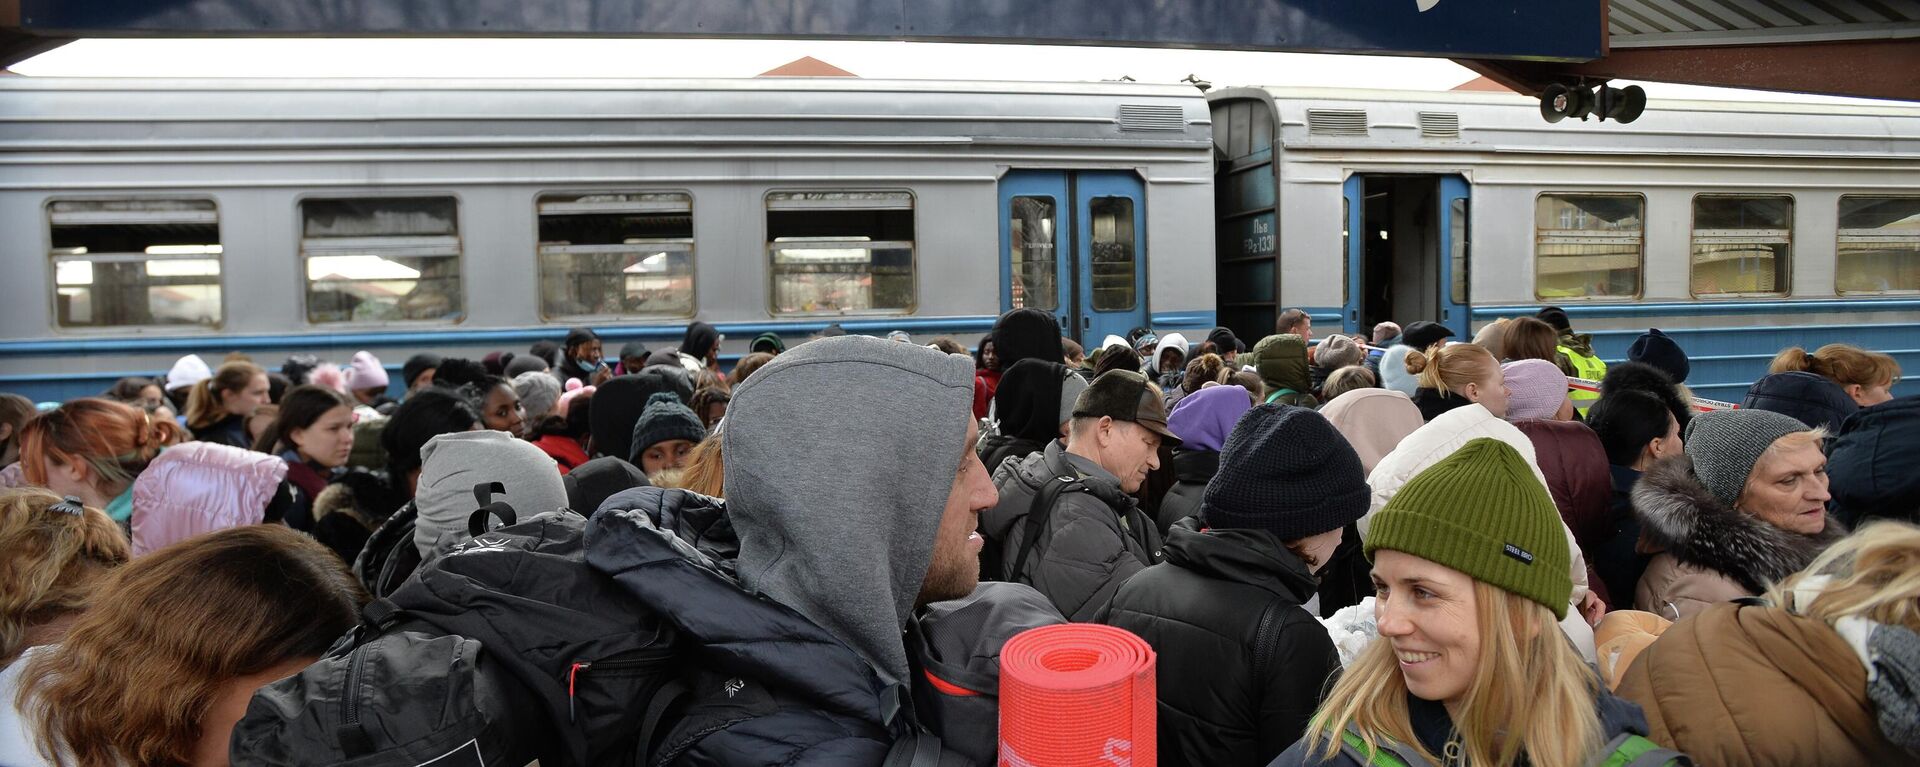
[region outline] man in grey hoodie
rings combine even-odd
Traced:
[[[861,655],[887,683],[911,684],[903,632],[916,606],[970,595],[978,578],[977,514],[994,506],[997,493],[973,449],[979,430],[971,414],[975,371],[969,358],[863,336],[841,336],[801,344],[767,364],[735,391],[723,434],[728,512],[739,539],[737,573],[742,585],[798,612]]]

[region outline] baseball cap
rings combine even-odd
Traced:
[[[1109,417],[1115,420],[1132,422],[1157,434],[1168,447],[1177,447],[1182,443],[1167,426],[1168,414],[1162,400],[1162,393],[1142,373],[1126,370],[1111,370],[1097,377],[1076,400],[1072,415],[1076,417]]]

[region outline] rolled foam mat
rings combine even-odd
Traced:
[[[1156,763],[1156,714],[1155,653],[1143,639],[1123,629],[1097,624],[1072,623],[1033,628],[1018,635],[1004,645],[1001,655],[999,766],[1009,767],[1153,767]]]

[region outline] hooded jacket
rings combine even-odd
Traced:
[[[987,470],[992,473],[1007,459],[1020,459],[1040,450],[1060,436],[1060,424],[1065,421],[1061,406],[1063,384],[1068,373],[1063,363],[1028,358],[1014,365],[1003,374],[993,397],[995,414],[999,419],[997,432],[980,438],[977,450]]]
[[[1378,388],[1364,388],[1347,392],[1326,403],[1319,411],[1348,441],[1360,456],[1364,472],[1371,473],[1383,457],[1394,450],[1404,439],[1422,426],[1425,420],[1407,395],[1394,390]]]
[[[1675,620],[1697,613],[1714,604],[1761,593],[1770,584],[1805,567],[1826,547],[1846,534],[1844,528],[1830,516],[1820,534],[1807,535],[1786,531],[1720,501],[1693,475],[1692,460],[1683,453],[1653,464],[1635,486],[1632,495],[1635,514],[1641,525],[1643,545],[1655,552],[1636,588],[1634,608]]]
[[[416,488],[417,519],[413,537],[423,561],[434,557],[468,537],[470,517],[480,506],[475,494],[476,485],[489,482],[501,484],[501,492],[493,494],[493,500],[508,503],[521,519],[567,507],[567,492],[552,458],[535,446],[501,431],[480,430],[437,435],[422,447],[422,469]]]
[[[1176,481],[1162,498],[1155,515],[1157,528],[1163,535],[1178,521],[1198,514],[1205,489],[1219,468],[1219,452],[1241,416],[1251,409],[1251,401],[1238,386],[1220,386],[1201,390],[1183,399],[1169,418],[1169,427],[1182,441],[1182,446],[1173,450],[1171,462]]]
[[[996,322],[991,332],[1000,371],[1008,371],[1020,360],[1032,358],[1053,362],[1063,362],[1065,357],[1058,322],[1051,313],[1031,308],[1019,308],[1002,315]]]
[[[931,562],[936,533],[966,447],[974,374],[968,360],[919,346],[860,336],[842,336],[809,342],[776,357],[735,390],[722,438],[729,510],[740,540],[739,577],[742,585],[785,604],[853,649],[888,682],[906,682],[909,673],[903,633]]]
[[[652,394],[667,391],[679,394],[683,403],[691,400],[693,389],[691,377],[679,366],[650,365],[638,373],[613,378],[596,388],[591,400],[590,425],[595,456],[612,456],[624,459],[631,455],[630,447],[634,428]]]
[[[1146,363],[1151,369],[1149,376],[1164,389],[1171,389],[1179,387],[1185,377],[1185,369],[1189,354],[1189,346],[1186,338],[1181,333],[1169,333],[1160,339],[1154,350],[1152,358]],[[1180,355],[1180,362],[1173,371],[1161,372],[1160,367],[1163,353],[1170,349],[1177,350]]]
[[[1833,512],[1850,526],[1872,518],[1891,518],[1911,523],[1920,522],[1920,396],[1906,396],[1860,410],[1846,419],[1828,449]]]
[[[678,359],[683,368],[690,374],[696,374],[707,368],[707,356],[719,341],[721,335],[715,327],[702,321],[695,321],[689,325],[678,350]]]
[[[1368,532],[1371,520],[1404,485],[1419,473],[1439,462],[1473,439],[1487,437],[1506,443],[1520,454],[1543,486],[1547,485],[1532,442],[1512,424],[1494,416],[1482,405],[1475,403],[1448,412],[1429,422],[1402,440],[1396,449],[1381,459],[1367,479],[1372,491],[1369,513],[1356,524],[1363,535]],[[1579,605],[1589,588],[1586,561],[1572,532],[1563,524],[1570,555],[1573,586],[1571,605]],[[1570,609],[1560,624],[1586,659],[1593,659],[1592,629],[1576,610]]]
[[[228,528],[260,523],[287,474],[287,462],[277,457],[225,445],[202,442],[191,442],[166,449],[141,472],[132,485],[133,514],[131,522],[133,555],[140,556],[193,536]]]
[[[1831,433],[1838,433],[1845,419],[1861,408],[1838,384],[1820,375],[1800,370],[1768,375],[1758,379],[1748,390],[1740,408],[1772,411],[1796,417],[1810,428],[1824,427]]]
[[[671,620],[692,654],[688,666],[689,700],[658,738],[654,764],[693,767],[757,767],[761,765],[881,765],[893,740],[911,725],[888,706],[889,686],[865,656],[783,601],[753,592],[734,577],[741,545],[725,502],[681,491],[647,487],[620,492],[607,500],[587,524],[586,560],[646,605]]]
[[[1309,568],[1272,533],[1246,529],[1198,531],[1187,523],[1170,530],[1165,561],[1140,572],[1119,589],[1103,622],[1137,633],[1153,647],[1158,659],[1159,765],[1259,765],[1273,758],[1299,737],[1320,701],[1322,687],[1340,664],[1328,632],[1300,604],[1313,595],[1317,584]]]
[[[1255,360],[1254,365],[1267,390],[1267,402],[1317,408],[1319,404],[1312,394],[1313,390],[1306,353],[1307,345],[1301,336],[1292,334],[1270,335],[1258,342],[1251,353]]]
[[[1408,694],[1409,718],[1417,740],[1429,753],[1444,754],[1445,744],[1456,736],[1456,730],[1442,703],[1420,700]],[[1649,736],[1648,720],[1637,705],[1601,691],[1596,698],[1596,713],[1600,723],[1600,737],[1605,744],[1627,735]],[[1320,759],[1321,744],[1302,740],[1287,749],[1281,756],[1270,763],[1268,767],[1370,767],[1380,763],[1367,760],[1364,751],[1346,745],[1331,759]],[[1419,752],[1409,745],[1383,738],[1380,744],[1381,750],[1395,756],[1407,767],[1437,767],[1418,756]],[[1601,764],[1610,751],[1594,754],[1593,764]],[[1527,764],[1524,753],[1519,764]]]
[[[1805,765],[1880,765],[1913,764],[1917,755],[1900,750],[1883,733],[1869,694],[1868,673],[1854,647],[1828,624],[1778,607],[1719,604],[1702,609],[1693,619],[1677,622],[1646,648],[1626,673],[1617,692],[1645,709],[1653,740],[1686,752],[1703,765],[1746,767]]]
[[[1008,581],[1027,583],[1046,595],[1069,621],[1091,621],[1125,580],[1154,563],[1161,542],[1154,523],[1120,487],[1118,479],[1092,462],[1070,454],[1057,442],[1018,464],[1007,464],[994,476],[999,493],[999,504],[981,516],[980,529],[989,546],[999,547],[1002,564],[1010,570],[1017,559],[1033,498],[1053,477],[1076,476],[1086,488],[1084,492],[1060,492],[1022,573],[1006,573]]]

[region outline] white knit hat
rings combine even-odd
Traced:
[[[206,362],[196,355],[190,354],[178,359],[167,374],[165,388],[171,390],[189,386],[212,377],[212,372]]]

